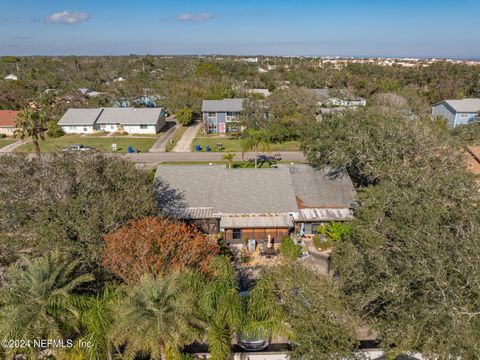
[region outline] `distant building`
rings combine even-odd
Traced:
[[[204,100],[202,104],[202,116],[205,127],[207,133],[217,133],[238,132],[240,131],[239,120],[239,115],[244,109],[244,99],[224,99],[222,100]]]
[[[310,89],[317,97],[319,101],[319,105],[326,107],[336,107],[353,108],[357,107],[366,106],[366,99],[359,97],[352,96],[347,89],[343,89],[337,90],[338,94],[334,95],[332,94],[332,90],[327,88],[322,89]]]
[[[10,74],[6,76],[5,75],[4,80],[13,81],[17,81],[18,79],[18,77],[17,76],[13,74]]]
[[[462,100],[445,100],[435,104],[432,107],[432,117],[437,118],[442,118],[446,119],[449,125],[453,127],[469,124],[478,120],[478,114],[480,111],[480,99],[464,99]]]
[[[255,89],[248,89],[245,91],[249,94],[254,94],[261,95],[264,97],[268,97],[272,94],[271,93],[268,89],[257,88],[253,88]]]
[[[0,110],[0,134],[3,134],[7,136],[13,136],[16,128],[15,120],[18,114],[18,111],[6,110]]]
[[[177,216],[197,225],[210,235],[224,230],[226,241],[230,244],[241,244],[244,240],[253,239],[260,243],[270,236],[277,242],[294,232],[307,236],[314,236],[318,230],[318,226],[333,221],[347,221],[353,218],[352,208],[355,197],[355,191],[352,183],[346,172],[331,177],[327,171],[317,171],[307,165],[297,165],[293,166],[279,165],[279,168],[261,169],[227,169],[222,165],[212,166],[199,165],[189,166],[174,166],[162,165],[157,168],[156,178],[164,181],[182,197],[185,207],[175,211]]]
[[[94,109],[69,109],[60,120],[58,123],[66,133],[80,133],[85,134],[94,133],[98,131],[112,132],[123,131],[133,134],[157,134],[165,124],[165,111],[161,108],[96,108]]]

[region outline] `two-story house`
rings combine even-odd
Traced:
[[[202,116],[205,127],[205,131],[208,133],[219,133],[238,132],[242,129],[239,124],[239,115],[244,109],[244,99],[225,99],[221,100],[204,100],[202,106]]]
[[[470,98],[472,99],[452,100],[445,100],[435,104],[432,107],[432,117],[437,118],[442,118],[446,119],[449,125],[453,127],[460,125],[466,125],[478,120],[478,114],[480,111],[480,99]]]

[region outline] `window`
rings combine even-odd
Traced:
[[[141,124],[140,127],[140,129],[148,129],[148,125]]]
[[[216,118],[216,112],[208,112],[208,117],[210,118],[211,117]]]
[[[84,127],[83,130],[85,132],[89,131],[88,130],[87,127]]]
[[[468,117],[468,113],[461,113],[460,116],[461,118],[465,118]]]
[[[232,238],[235,240],[241,240],[242,238],[242,233],[241,229],[233,229],[233,233]]]

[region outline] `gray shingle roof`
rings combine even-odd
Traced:
[[[297,210],[293,186],[288,169],[227,169],[223,166],[216,166],[194,165],[190,166],[170,165],[161,166],[157,168],[156,176],[164,180],[172,187],[182,192],[188,207],[212,207],[215,213],[279,213],[292,212]]]
[[[346,172],[341,172],[334,175],[336,176],[331,175],[329,170],[316,170],[309,166],[305,165],[288,166],[290,172],[296,198],[299,209],[304,208],[350,208],[355,199],[355,191],[351,180]]]
[[[476,99],[472,98],[473,99],[453,100],[445,100],[445,102],[457,112],[463,112],[474,113],[480,111],[480,99]]]
[[[202,112],[241,112],[243,109],[243,105],[244,99],[225,99],[221,100],[203,100],[202,107]]]
[[[193,208],[212,208],[212,213],[231,214],[277,214],[295,212],[302,208],[329,209],[349,209],[354,202],[355,192],[352,182],[346,173],[341,173],[334,177],[329,176],[329,171],[316,171],[308,165],[281,166],[277,169],[227,169],[222,165],[217,166],[195,165],[190,166],[162,165],[157,168],[156,177],[165,181],[173,188],[181,192],[188,207]]]
[[[104,108],[102,113],[100,117],[97,122],[99,124],[110,124],[133,125],[138,125],[142,124],[147,125],[153,125],[157,124],[163,110],[160,108]]]
[[[59,121],[57,125],[93,125],[100,115],[102,111],[102,109],[95,108],[97,109],[69,109]]]

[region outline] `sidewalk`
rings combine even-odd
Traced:
[[[203,124],[200,120],[196,124],[189,126],[183,135],[177,143],[173,149],[172,152],[191,152],[191,145],[199,130]]]

